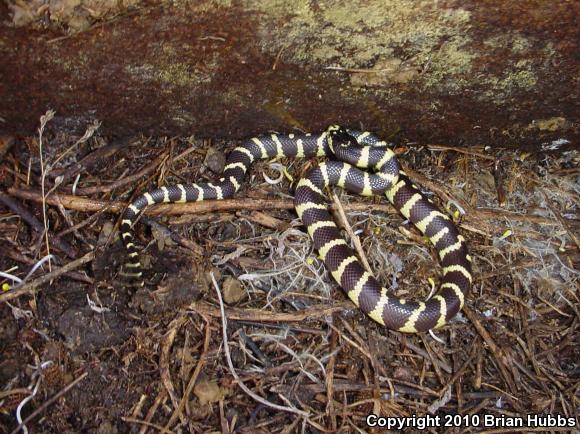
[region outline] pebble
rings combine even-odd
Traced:
[[[214,148],[208,148],[203,164],[207,167],[213,172],[217,174],[221,174],[225,168],[226,157],[224,153]]]

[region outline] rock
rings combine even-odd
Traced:
[[[93,311],[89,308],[84,308],[72,307],[64,312],[58,320],[57,329],[64,337],[67,346],[77,353],[88,352],[93,352],[105,347],[110,347],[124,342],[130,335],[130,324],[114,312],[108,312],[98,313]]]
[[[207,152],[203,164],[207,167],[213,172],[217,174],[222,174],[226,161],[226,157],[224,153],[212,147],[210,147]]]
[[[226,304],[230,304],[229,305],[237,303],[243,299],[246,295],[246,291],[241,284],[237,279],[231,277],[227,277],[224,282],[222,286],[223,297]]]
[[[203,406],[207,404],[217,402],[223,399],[227,394],[227,390],[219,386],[216,382],[205,379],[200,381],[194,388],[194,393],[198,399],[200,404]]]
[[[208,292],[208,282],[204,275],[194,270],[189,270],[170,275],[160,283],[158,290],[153,293],[146,289],[140,289],[136,291],[131,300],[131,305],[143,312],[150,314],[160,314],[165,312],[174,311],[190,304],[194,301],[200,298],[201,294]]]

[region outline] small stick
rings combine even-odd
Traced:
[[[98,219],[101,215],[109,210],[109,205],[107,207],[91,215],[87,218],[73,226],[62,230],[55,235],[55,238],[58,239],[71,232],[77,231],[87,225],[92,223]]]
[[[332,195],[333,203],[338,213],[339,218],[340,222],[347,232],[352,240],[359,257],[365,268],[367,272],[372,273],[371,268],[369,264],[361,244],[360,239],[357,235],[355,235],[349,223],[341,203],[337,195],[333,191]]]
[[[549,202],[549,200],[545,192],[541,191],[545,201],[546,205],[559,222],[570,237],[574,242],[580,251],[580,241],[564,218],[560,214]]]
[[[107,193],[125,185],[133,183],[142,177],[148,175],[153,172],[167,159],[168,155],[164,152],[156,159],[140,171],[132,175],[125,177],[107,185],[103,185],[83,188],[76,189],[76,195],[88,196],[98,193]]]
[[[475,328],[488,346],[492,354],[496,360],[501,373],[512,392],[518,389],[515,384],[507,369],[506,364],[509,365],[509,361],[507,361],[504,351],[496,344],[492,337],[479,320],[478,316],[466,305],[463,306],[463,311],[469,320],[471,321]]]
[[[259,211],[254,211],[248,214],[236,213],[236,216],[245,218],[251,222],[256,223],[262,226],[272,229],[277,230],[281,230],[287,223],[281,220]]]
[[[440,383],[440,384],[445,385],[444,389],[448,387],[449,385],[442,373],[439,359],[434,356],[428,341],[427,341],[423,335],[419,335],[423,343],[428,357],[434,369],[436,376]]]
[[[23,263],[27,265],[33,266],[38,262],[22,254],[15,250],[15,247],[9,247],[3,246],[0,242],[0,248],[5,250],[7,256],[14,261]],[[90,284],[94,284],[94,280],[85,274],[78,272],[72,271],[65,273],[65,276],[78,281]],[[60,267],[55,267],[55,270],[59,268]]]
[[[144,426],[154,428],[163,433],[168,433],[172,434],[174,432],[170,431],[166,431],[162,426],[147,421],[134,418],[130,417],[121,417],[121,418],[124,422],[137,424],[144,425]]]
[[[338,342],[338,333],[335,329],[331,329],[330,346],[330,353],[331,355],[326,368],[327,373],[325,382],[326,388],[326,395],[327,399],[326,412],[330,417],[330,428],[333,432],[337,432],[337,421],[334,412],[335,411],[334,406],[334,373],[336,362],[336,349]]]
[[[372,362],[373,358],[372,354],[365,348],[361,345],[343,334],[340,334],[340,330],[338,330],[335,326],[330,323],[327,325],[342,337],[340,338],[356,349],[362,354],[369,360]],[[344,320],[343,323],[344,325]]]
[[[465,201],[453,196],[448,193],[448,189],[442,186],[440,182],[431,180],[425,176],[405,166],[404,170],[413,181],[424,186],[445,200],[452,200],[460,205],[466,212],[465,218],[471,220],[481,219],[504,218],[519,221],[524,221],[546,225],[555,226],[558,224],[549,218],[528,214],[520,214],[502,209],[474,208]]]
[[[147,217],[143,217],[141,221],[152,228],[162,233],[164,237],[167,237],[181,246],[190,250],[195,254],[199,256],[202,256],[205,250],[197,243],[179,235],[171,230],[166,226],[159,223]]]
[[[485,159],[495,161],[496,157],[471,150],[459,147],[451,147],[443,145],[427,145],[427,149],[434,151],[449,151],[461,153],[468,155],[475,156]]]
[[[11,198],[10,196],[3,192],[0,192],[0,203],[4,204],[8,208],[21,217],[36,233],[41,234],[43,233],[44,228],[41,222],[31,213],[27,209],[23,207]]]
[[[36,288],[56,278],[93,260],[95,256],[94,251],[90,251],[82,257],[76,260],[70,262],[61,267],[54,270],[29,282],[14,290],[0,295],[0,302],[8,301],[26,294],[35,293]]]
[[[392,395],[397,394],[404,394],[425,399],[439,396],[438,392],[432,391],[429,389],[426,390],[417,385],[414,385],[416,389],[402,385],[392,385],[392,389],[388,387],[379,388],[381,393],[388,393]],[[343,380],[335,380],[334,385],[334,392],[369,392],[375,390],[375,384],[370,384],[347,382]],[[492,398],[492,399],[502,395],[499,392],[487,392],[469,393],[465,395],[468,399],[477,400]],[[301,384],[304,390],[314,394],[319,393],[324,393],[327,385],[320,383]],[[271,388],[271,392],[287,392],[291,386],[279,385]]]
[[[47,165],[44,164],[43,149],[43,133],[46,125],[54,116],[55,112],[51,110],[48,110],[45,115],[41,116],[40,120],[41,124],[38,130],[39,134],[39,140],[38,142],[41,174],[41,195],[42,211],[44,230],[43,234],[44,236],[46,247],[46,255],[50,255],[49,231],[48,227],[47,206],[46,199],[48,195],[46,192],[46,186],[45,184],[47,172],[49,171]],[[48,265],[50,271],[51,268],[51,263],[49,260]]]
[[[0,391],[0,399],[3,399],[9,396],[19,394],[30,395],[32,391],[26,388],[14,388],[16,389],[12,389],[4,391]]]
[[[225,416],[224,407],[224,400],[222,397],[219,401],[219,409],[220,419],[221,433],[224,434],[228,434],[231,432],[228,425],[228,422]]]
[[[283,52],[286,47],[282,47],[279,51],[272,66],[272,70],[275,71],[280,60],[281,56]]]
[[[367,73],[371,74],[390,73],[394,72],[397,68],[372,69],[356,68],[350,68],[338,66],[328,66],[323,69],[341,72],[354,73]]]
[[[44,411],[48,407],[58,400],[62,396],[84,379],[88,375],[87,371],[79,377],[71,382],[55,395],[44,403],[27,417],[27,418],[12,431],[11,434],[16,434],[28,423],[33,419]]]
[[[223,200],[173,204],[159,204],[145,209],[145,215],[172,215],[197,214],[238,210],[252,210],[263,211],[267,209],[294,209],[293,200],[278,199],[274,200],[250,198],[228,199]],[[121,201],[105,201],[90,199],[69,195],[58,195],[54,193],[45,199],[47,204],[58,206],[59,202],[66,208],[84,212],[96,212],[108,207],[111,213],[121,213],[128,204]],[[521,214],[499,209],[475,208],[456,198],[452,198],[467,211],[466,219],[472,221],[479,219],[504,218],[552,226],[559,225],[551,218],[526,214]],[[390,204],[353,203],[343,206],[346,211],[366,211],[370,209],[388,214],[399,214]],[[449,197],[444,188],[425,177],[407,169],[406,172],[418,183],[424,185],[445,198]],[[6,190],[10,195],[24,199],[42,203],[42,196],[36,191],[24,188],[11,187]],[[330,209],[335,210],[336,206],[330,203]]]
[[[168,432],[170,428],[175,422],[177,418],[181,416],[186,403],[197,381],[197,379],[203,367],[204,367],[209,349],[211,334],[210,322],[206,317],[202,316],[206,323],[206,331],[202,353],[199,358],[199,360],[193,373],[191,376],[185,391],[183,394],[178,406],[174,411],[169,420],[165,425],[164,430]]]
[[[127,146],[126,140],[117,140],[110,144],[97,149],[83,158],[78,162],[73,164],[69,167],[64,169],[54,169],[49,175],[49,177],[54,178],[62,175],[61,184],[62,184],[75,177],[79,173],[84,170],[86,170],[103,159],[111,157],[117,152]]]
[[[169,331],[166,333],[164,341],[162,342],[159,366],[161,380],[172,402],[175,409],[177,410],[180,406],[178,397],[171,379],[169,367],[169,354],[174,340],[178,330],[186,322],[187,317],[183,314],[171,322]],[[177,413],[182,423],[186,423],[186,417],[180,412]]]
[[[220,290],[212,271],[211,278],[219,300],[222,325],[222,334],[224,351],[230,372],[242,390],[254,400],[266,406],[280,411],[289,412],[307,418],[309,417],[309,413],[298,409],[299,408],[278,405],[263,398],[253,392],[243,383],[235,370],[231,359],[227,335],[227,321],[225,313],[224,306]]]
[[[228,319],[235,320],[262,322],[302,322],[310,318],[320,319],[335,312],[353,308],[355,307],[351,301],[346,301],[341,303],[337,303],[331,306],[325,305],[317,305],[309,306],[307,310],[299,312],[289,313],[274,313],[266,312],[261,309],[246,309],[228,308],[225,310]],[[220,317],[220,309],[203,302],[195,302],[189,305],[189,309],[211,317]]]
[[[165,390],[161,390],[151,407],[149,409],[144,420],[144,422],[150,423],[159,406],[164,403],[167,397],[167,394]],[[140,430],[138,434],[146,434],[147,430],[147,425],[143,425]],[[171,432],[169,431],[163,431],[166,432]]]
[[[186,203],[160,204],[147,208],[144,213],[151,216],[170,215],[197,214],[238,210],[249,210],[262,211],[266,209],[294,209],[293,200],[283,199],[270,200],[266,199],[243,198],[239,199],[229,199]],[[46,203],[57,206],[60,202],[65,208],[85,212],[96,212],[108,207],[108,211],[112,213],[120,213],[129,205],[125,202],[119,201],[104,201],[84,198],[71,195],[53,194],[47,198]],[[389,204],[383,204],[357,203],[344,206],[347,211],[362,211],[372,209],[391,214],[397,213]],[[42,202],[42,197],[38,192],[28,189],[11,187],[7,190],[10,195],[23,199]],[[336,209],[331,203],[330,208]]]

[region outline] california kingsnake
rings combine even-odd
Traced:
[[[143,285],[141,266],[131,230],[132,225],[138,215],[146,206],[164,202],[181,203],[231,197],[240,187],[242,181],[251,164],[259,158],[333,156],[340,161],[329,161],[312,168],[298,183],[295,194],[295,209],[307,229],[322,259],[334,278],[355,304],[375,321],[392,329],[407,333],[419,332],[443,326],[461,309],[472,282],[471,261],[465,241],[449,217],[441,212],[417,189],[400,169],[394,154],[377,136],[371,133],[333,126],[321,134],[274,134],[252,138],[233,150],[228,156],[222,176],[217,183],[204,183],[161,187],[140,196],[127,208],[121,223],[121,233],[130,259],[126,266],[132,270],[128,275],[138,279]],[[394,296],[363,268],[358,259],[342,237],[325,204],[323,188],[336,185],[361,195],[385,194],[391,203],[429,239],[437,251],[444,271],[438,293],[425,302],[407,301]],[[359,169],[372,169],[373,173]]]

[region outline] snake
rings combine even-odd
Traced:
[[[473,281],[472,269],[466,241],[450,217],[444,213],[415,185],[401,168],[393,150],[374,133],[333,125],[321,133],[271,134],[254,137],[244,141],[229,153],[221,176],[217,182],[210,182],[162,186],[140,195],[126,209],[121,220],[120,231],[128,256],[125,275],[136,281],[139,286],[144,286],[142,266],[139,260],[139,252],[134,242],[132,227],[140,213],[148,206],[160,203],[178,203],[220,200],[233,196],[240,188],[253,162],[259,159],[330,157],[305,173],[297,183],[294,196],[294,206],[320,257],[334,279],[354,304],[373,320],[390,329],[406,333],[417,333],[439,328],[450,322],[462,308]],[[337,186],[361,196],[385,195],[392,205],[428,239],[437,253],[442,270],[439,287],[436,293],[425,301],[408,300],[395,295],[366,270],[341,234],[329,211],[324,192],[330,186]]]

